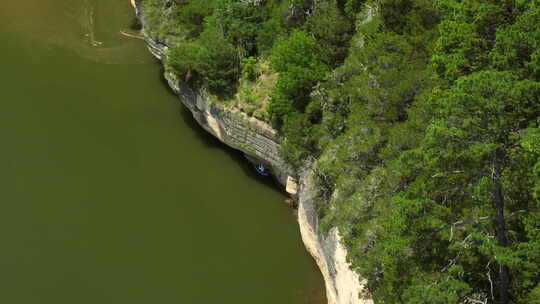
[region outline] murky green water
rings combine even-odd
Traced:
[[[4,0],[0,11],[0,302],[12,304],[53,304],[220,303],[299,303],[321,303],[322,281],[315,265],[302,246],[293,214],[282,202],[284,197],[275,187],[257,177],[237,153],[226,149],[199,129],[175,97],[168,92],[160,78],[160,67],[149,55],[142,42],[120,36],[118,31],[128,28],[134,16],[128,0]]]

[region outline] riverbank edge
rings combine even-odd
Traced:
[[[365,294],[365,282],[352,270],[346,259],[347,251],[340,241],[340,236],[337,228],[332,228],[326,236],[319,232],[318,225],[318,217],[314,202],[316,191],[312,170],[307,169],[299,175],[288,167],[279,154],[279,140],[277,132],[266,123],[249,116],[236,109],[209,102],[203,95],[201,91],[190,87],[170,71],[165,70],[164,76],[169,86],[191,112],[195,119],[201,127],[227,145],[244,153],[247,159],[254,164],[262,164],[269,168],[272,174],[291,196],[295,197],[298,202],[298,220],[301,236],[306,249],[314,259],[320,270],[324,279],[328,304],[372,304],[372,300],[360,298]],[[163,62],[166,57],[168,46],[166,41],[159,41],[150,36],[146,30],[144,19],[139,0],[131,0],[142,26],[142,32],[149,50],[155,57]]]

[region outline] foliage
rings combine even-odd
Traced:
[[[143,0],[145,13],[155,36],[163,41],[174,42],[167,56],[167,65],[185,80],[225,99],[235,98],[235,106],[261,119],[267,118],[280,133],[282,156],[293,169],[302,170],[309,162],[317,184],[317,206],[321,231],[338,226],[353,268],[368,281],[367,289],[376,303],[439,304],[472,303],[528,304],[537,302],[540,295],[540,83],[540,2],[536,0],[503,1],[491,0],[284,0],[248,1],[220,0]]]
[[[328,68],[322,62],[317,53],[316,41],[306,33],[298,30],[293,32],[289,38],[278,41],[273,48],[271,52],[270,61],[272,69],[279,73],[279,78],[271,95],[271,100],[268,106],[268,110],[271,120],[274,125],[279,127],[287,116],[296,111],[303,111],[309,99],[309,93],[314,85],[323,78]]]
[[[258,61],[253,56],[244,60],[242,68],[242,76],[239,82],[238,93],[236,94],[232,105],[239,110],[244,112],[250,116],[253,116],[260,120],[267,122],[269,121],[267,110],[267,105],[271,91],[278,78],[278,75],[270,69],[268,62],[262,59]]]
[[[511,17],[509,13],[510,9],[504,4],[510,2],[501,2],[496,0],[482,1],[484,0],[460,1],[453,0],[449,1],[439,1],[440,8],[446,16],[440,24],[440,35],[432,58],[439,74],[444,78],[452,81],[463,75],[484,69],[489,63],[489,51],[493,46],[497,29],[502,25],[510,21]]]
[[[293,112],[285,118],[283,129],[283,133],[288,135],[282,141],[280,146],[282,155],[285,155],[285,161],[296,169],[300,169],[307,157],[312,156],[314,141],[312,136],[313,128],[306,115],[298,112]]]
[[[244,58],[242,62],[242,77],[252,81],[256,80],[256,78],[260,76],[260,72],[258,70],[257,62],[257,58],[253,57],[247,57],[249,58]]]
[[[217,0],[210,1],[194,0],[142,0],[145,21],[150,29],[150,35],[159,41],[166,41],[171,46],[168,56],[167,65],[182,78],[189,81],[194,85],[206,87],[211,94],[216,95],[223,100],[232,97],[237,89],[240,74],[240,67],[249,57],[256,58],[272,47],[274,40],[282,36],[286,36],[285,19],[287,3],[279,0],[270,0],[260,3],[255,1]]]
[[[240,74],[237,54],[234,46],[229,43],[216,31],[210,29],[204,31],[196,42],[184,43],[172,49],[169,54],[167,64],[173,68],[181,75],[185,75],[187,81],[192,80],[199,81],[198,85],[203,85],[207,87],[211,93],[223,96],[231,96],[235,90],[235,85]]]
[[[524,12],[518,16],[515,23],[498,29],[493,51],[490,56],[495,67],[500,69],[516,71],[515,72],[525,78],[533,78],[540,81],[540,30],[536,25],[540,19],[540,2],[536,1],[530,1],[530,3],[523,8]]]
[[[334,67],[342,63],[346,56],[349,48],[349,41],[351,40],[354,28],[352,20],[349,18],[339,9],[336,1],[329,1],[325,2],[320,2],[305,24],[306,30],[312,34],[317,39],[317,52],[323,61],[329,66]]]

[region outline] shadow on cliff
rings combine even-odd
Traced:
[[[284,194],[286,194],[283,187],[272,177],[266,177],[261,175],[256,172],[252,164],[245,158],[243,153],[228,146],[202,128],[193,117],[191,112],[184,106],[175,93],[169,86],[166,79],[162,76],[160,78],[163,85],[171,95],[175,97],[181,106],[179,110],[179,119],[193,131],[197,140],[206,148],[215,149],[219,149],[225,152],[228,157],[240,167],[245,175],[250,178],[255,180]]]

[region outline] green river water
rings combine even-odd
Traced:
[[[168,91],[161,78],[160,66],[149,54],[142,41],[121,36],[118,31],[130,28],[135,16],[128,0],[3,0],[0,9],[0,304],[153,304],[176,303],[292,304],[323,303],[323,283],[316,266],[303,247],[293,213],[283,202],[285,197],[273,183],[258,177],[238,153],[226,148],[199,128],[175,96]]]

